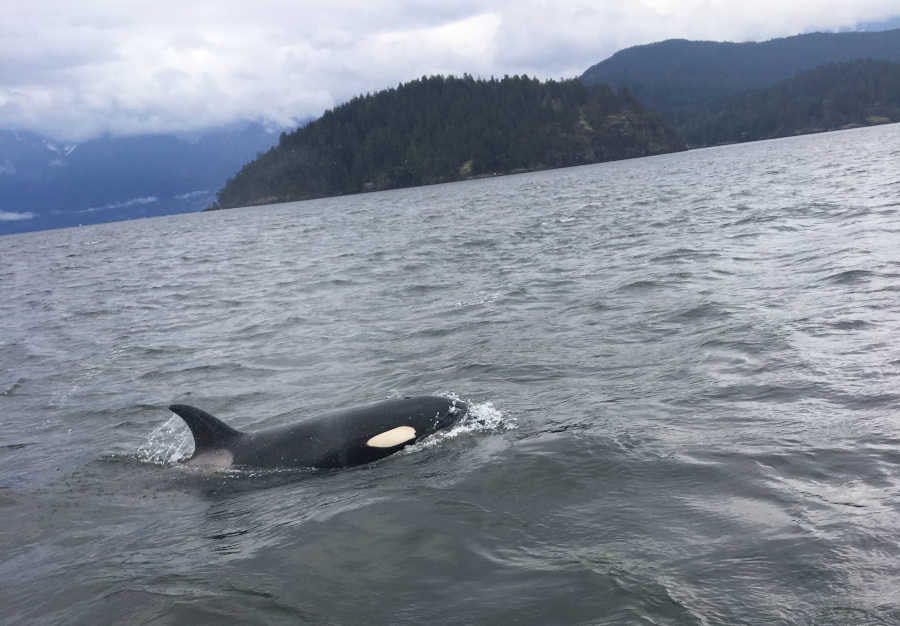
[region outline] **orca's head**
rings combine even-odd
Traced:
[[[468,412],[468,405],[464,401],[449,399],[444,399],[443,405],[438,411],[436,416],[437,422],[434,430],[437,430],[450,427],[461,421],[465,417]]]
[[[465,417],[468,411],[468,405],[464,402],[437,396],[427,396],[414,398],[408,397],[398,401],[405,416],[394,415],[382,423],[399,423],[401,424],[370,436],[366,433],[365,447],[370,448],[396,449],[458,423]],[[393,403],[392,408],[396,409],[397,405]]]

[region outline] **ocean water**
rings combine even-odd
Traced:
[[[431,187],[0,237],[0,622],[13,624],[221,624],[900,624],[900,124]],[[367,466],[337,471],[196,470],[180,463],[193,447],[188,431],[165,407],[172,402],[195,404],[246,431],[290,423],[329,410],[419,392],[453,395],[474,406],[468,422],[445,435]]]

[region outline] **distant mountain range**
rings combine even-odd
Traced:
[[[216,192],[235,171],[277,142],[278,133],[259,124],[246,122],[186,135],[153,135],[94,139],[81,143],[63,143],[28,132],[0,131],[0,234],[152,216],[199,210],[213,202]]]
[[[580,79],[587,84],[607,84],[619,88],[627,88],[645,106],[663,114],[678,127],[686,112],[699,105],[747,90],[767,87],[807,70],[823,65],[867,58],[900,62],[900,29],[877,32],[812,33],[760,42],[734,43],[674,39],[625,49],[586,70]]]

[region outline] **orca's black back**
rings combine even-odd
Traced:
[[[464,417],[468,409],[466,403],[435,396],[415,397],[389,400],[366,406],[330,412],[293,425],[254,433],[244,433],[231,448],[235,464],[268,467],[312,467],[331,468],[353,466],[383,458],[441,429],[451,426]],[[374,447],[366,444],[372,437],[402,426],[409,426],[415,429],[415,437],[392,447]]]

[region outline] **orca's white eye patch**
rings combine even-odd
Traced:
[[[378,448],[388,448],[396,446],[411,440],[415,438],[416,432],[414,428],[410,426],[400,426],[381,433],[370,438],[366,443],[367,446]]]

